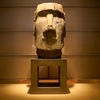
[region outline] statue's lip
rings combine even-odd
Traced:
[[[51,45],[57,42],[57,39],[53,37],[53,38],[50,39],[42,38],[43,42],[44,41],[49,45]]]
[[[51,30],[56,31],[55,28],[51,27],[46,27],[41,31],[44,32],[48,30]]]
[[[48,40],[58,40],[54,37],[49,39]],[[42,40],[47,40],[46,38],[42,38]]]

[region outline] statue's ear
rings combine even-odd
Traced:
[[[33,34],[36,38],[36,28],[37,27],[33,26]]]
[[[36,28],[35,24],[37,16],[36,14],[36,10],[34,13],[34,22],[33,31],[33,35],[36,36]]]
[[[34,15],[34,22],[35,22],[37,17],[36,12],[35,10]]]
[[[67,37],[66,36],[66,24],[64,27],[63,34],[63,38]]]

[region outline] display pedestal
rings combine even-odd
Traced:
[[[34,58],[36,59],[32,59],[31,62],[31,84],[30,88],[28,92],[30,94],[65,94],[69,93],[69,89],[67,87],[67,80],[66,82],[67,76],[66,78],[67,74],[67,60],[63,58],[59,59],[44,59]],[[58,86],[51,86],[53,87],[49,86],[51,87],[47,86],[49,87],[45,86],[47,87],[43,86],[41,88],[41,85],[39,85],[39,78],[38,74],[39,76],[39,72],[38,70],[39,66],[50,66],[48,67],[53,66],[59,66],[59,81],[56,85]],[[50,83],[49,84],[50,86]]]

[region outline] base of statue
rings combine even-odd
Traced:
[[[67,74],[67,60],[65,58],[55,59],[44,59],[34,58],[36,59],[32,59],[31,62],[31,83],[28,93],[31,94],[65,94],[69,93],[69,89],[67,87],[67,76],[66,78]],[[60,66],[58,67],[59,69],[59,76],[58,81],[59,79],[58,83],[39,83],[39,66],[50,66],[48,67],[53,66]]]

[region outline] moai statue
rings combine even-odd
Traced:
[[[35,45],[37,49],[37,53],[39,58],[60,58],[62,54],[61,49],[63,48],[64,44],[64,37],[66,36],[65,23],[65,13],[63,12],[63,8],[61,4],[56,3],[52,3],[53,2],[49,3],[43,3],[38,5],[36,11],[34,13],[34,33],[33,31],[35,38]]]

